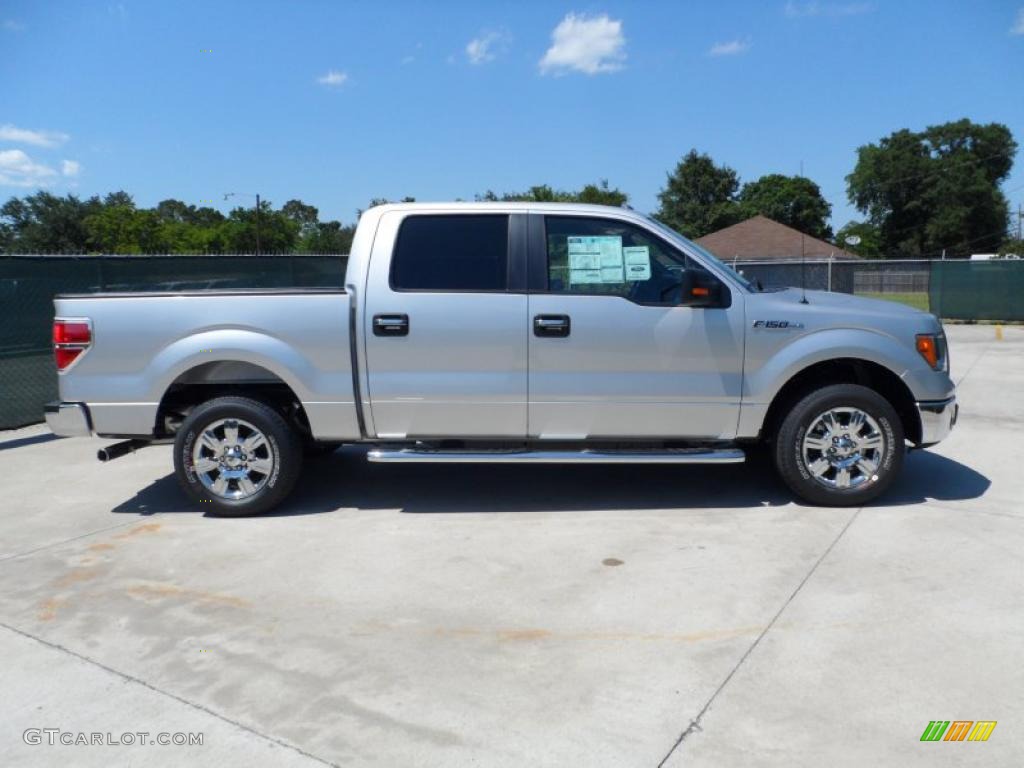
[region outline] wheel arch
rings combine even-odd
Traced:
[[[233,360],[219,360],[200,363],[180,372],[164,390],[157,409],[154,433],[160,438],[174,435],[181,423],[196,406],[218,397],[229,396],[244,396],[264,403],[274,408],[302,433],[308,435],[310,431],[309,421],[301,400],[291,385],[271,370],[252,362]]]
[[[913,394],[904,381],[890,369],[876,362],[860,358],[842,357],[813,363],[801,369],[791,376],[776,393],[768,408],[761,431],[761,439],[773,440],[782,419],[792,406],[808,393],[825,385],[841,383],[859,384],[875,391],[890,403],[900,418],[906,438],[916,444],[921,443],[922,425]]]

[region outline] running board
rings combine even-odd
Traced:
[[[582,450],[578,451],[560,450],[454,451],[403,448],[387,449],[380,448],[370,450],[367,456],[369,461],[379,463],[400,462],[423,463],[508,463],[645,464],[726,464],[741,463],[745,461],[745,453],[739,448],[711,449],[707,448],[621,451]]]

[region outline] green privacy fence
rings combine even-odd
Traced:
[[[1024,321],[1024,260],[993,260],[989,261],[933,261],[929,292],[931,311],[943,318],[965,320]]]
[[[801,265],[798,259],[782,261],[758,261],[728,262],[731,266],[751,281],[760,281],[765,288],[800,286],[802,281],[808,290],[826,290],[897,301],[951,320],[1024,321],[1024,260],[851,260],[839,261],[813,260]]]
[[[41,421],[44,404],[57,398],[57,376],[53,365],[50,336],[55,293],[111,291],[167,291],[240,288],[339,287],[343,284],[345,257],[332,255],[218,256],[0,256],[0,415],[0,430]]]

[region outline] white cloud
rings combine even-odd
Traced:
[[[331,88],[337,88],[342,86],[348,79],[348,75],[347,73],[334,70],[329,70],[328,72],[317,79],[317,82]]]
[[[28,144],[41,147],[55,147],[67,141],[69,137],[66,133],[51,131],[36,131],[19,128],[11,124],[2,124],[0,128],[0,141],[7,141]]]
[[[66,177],[74,177],[78,175],[81,169],[81,165],[78,161],[70,160],[62,160],[61,174]]]
[[[802,17],[825,16],[849,16],[863,14],[871,11],[875,8],[871,2],[823,3],[813,0],[806,2],[797,2],[789,0],[784,7],[785,15],[793,18]]]
[[[725,56],[742,54],[748,50],[751,46],[750,42],[738,39],[726,42],[717,42],[709,48],[709,56]]]
[[[496,53],[494,49],[495,45],[500,41],[501,37],[498,33],[490,32],[482,35],[470,41],[465,48],[465,53],[471,64],[478,65],[494,60]]]
[[[25,25],[21,23],[11,19],[7,19],[2,22],[2,26],[4,30],[13,32],[20,31],[25,29]]]
[[[569,13],[552,31],[552,44],[539,63],[540,72],[559,74],[574,70],[590,75],[617,71],[622,68],[626,55],[621,20],[614,20],[605,15],[590,18]]]
[[[0,150],[0,186],[26,187],[46,186],[57,174],[55,170],[46,165],[34,162],[26,153],[19,149]]]
[[[422,50],[423,46],[423,42],[417,42],[413,51],[413,52],[405,56],[400,60],[400,64],[404,66],[415,62],[417,57]]]
[[[1016,21],[1009,31],[1013,35],[1024,35],[1024,7],[1018,10]]]

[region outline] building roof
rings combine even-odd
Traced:
[[[803,234],[795,229],[762,215],[757,215],[752,218],[701,237],[695,241],[725,262],[738,259],[747,261],[758,260],[799,260],[803,254],[807,259],[823,259],[831,256],[837,259],[859,259],[859,257],[831,243]]]

